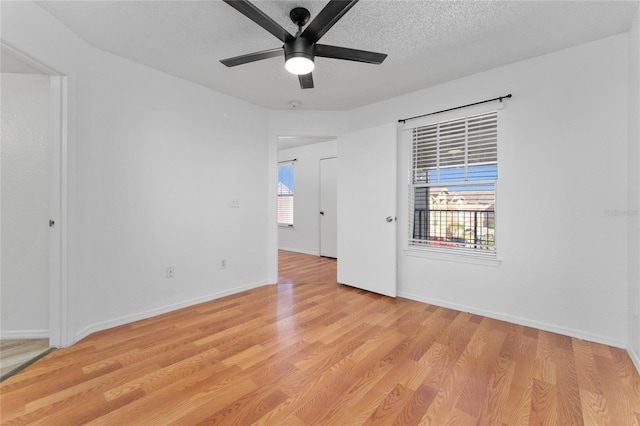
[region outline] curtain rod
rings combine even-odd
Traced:
[[[294,162],[298,161],[297,158],[293,158],[295,159],[287,160],[280,161],[278,162],[279,164],[282,163]]]
[[[433,115],[464,108],[481,104],[495,101],[499,100],[501,102],[505,99],[513,97],[511,94],[506,95],[491,99],[481,101],[465,105],[451,108],[435,112],[420,115],[408,118],[398,120],[399,123],[404,123],[407,121],[428,116]]]

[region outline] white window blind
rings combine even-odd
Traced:
[[[495,189],[497,178],[497,111],[434,123],[412,129],[411,172],[409,245],[454,249],[458,251],[495,253]]]
[[[287,162],[285,163],[280,163],[278,167],[278,178],[277,197],[278,203],[277,208],[278,220],[278,224],[284,226],[294,226],[294,166],[293,162]]]

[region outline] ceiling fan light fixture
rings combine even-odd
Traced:
[[[312,72],[315,66],[314,61],[313,46],[309,41],[302,37],[298,37],[284,44],[285,54],[285,66],[286,70],[293,74],[300,75],[304,75]]]
[[[315,66],[313,61],[307,57],[301,56],[295,56],[286,60],[285,67],[287,71],[293,74],[300,75],[304,75],[312,72]]]

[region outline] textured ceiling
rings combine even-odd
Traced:
[[[639,1],[483,1],[361,0],[322,38],[321,43],[385,53],[389,55],[382,65],[372,65],[317,57],[314,75],[315,89],[301,90],[297,78],[285,71],[282,58],[274,58],[230,68],[220,64],[220,59],[278,47],[283,43],[220,0],[186,1],[38,1],[38,3],[79,36],[95,47],[271,109],[289,109],[291,101],[301,101],[300,109],[345,110],[383,100],[456,78],[627,31]],[[292,7],[303,6],[310,10],[313,19],[327,1],[256,0],[256,5],[293,34],[297,29],[287,16]]]

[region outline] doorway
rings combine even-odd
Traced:
[[[336,176],[337,138],[333,136],[319,135],[286,135],[278,137],[278,170],[286,166],[287,174],[279,173],[277,185],[279,195],[278,208],[277,249],[314,256],[337,257],[337,249],[331,248],[330,241],[337,239],[337,229],[328,222],[336,221],[335,200],[332,205],[326,205],[329,195],[322,189],[331,188],[335,199]],[[290,208],[285,216],[284,210]]]
[[[6,340],[31,339],[49,339],[49,346],[66,346],[71,343],[67,338],[65,309],[66,281],[65,229],[66,225],[66,156],[67,78],[3,43],[1,43],[2,100],[2,279],[0,283],[3,295],[1,339]],[[23,346],[12,343],[12,347]]]

